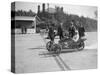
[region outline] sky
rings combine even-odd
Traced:
[[[49,4],[50,9],[51,8],[55,8],[55,6],[63,7],[64,12],[70,14],[74,14],[80,16],[88,17],[91,18],[96,19],[94,12],[97,11],[97,7],[95,6],[86,6],[76,5],[62,4]],[[36,13],[37,13],[38,5],[40,5],[40,10],[42,10],[42,3],[35,3],[31,2],[33,3],[29,2],[16,2],[15,6],[15,10],[23,10],[27,11],[31,10]],[[45,7],[46,7],[47,10],[47,3]]]

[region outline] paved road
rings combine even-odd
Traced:
[[[26,73],[37,72],[60,71],[70,70],[87,69],[93,69],[97,68],[97,33],[95,32],[91,32],[93,33],[88,33],[86,34],[87,40],[85,43],[86,45],[85,49],[83,51],[73,52],[75,51],[70,52],[69,50],[63,50],[60,55],[61,56],[56,56],[53,54],[48,52],[45,47],[45,44],[48,40],[43,39],[47,36],[43,35],[37,34],[26,34],[20,35],[22,34],[15,35],[16,38],[15,41],[16,48],[15,46],[16,51],[15,49],[16,55],[15,53],[16,57],[16,73]]]

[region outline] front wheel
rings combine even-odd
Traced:
[[[49,51],[51,51],[51,46],[52,48],[53,43],[54,42],[51,41],[47,42],[46,47],[46,49]]]
[[[84,49],[85,45],[84,42],[80,42],[79,46],[78,47],[79,52],[80,51]]]

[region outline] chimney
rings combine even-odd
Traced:
[[[45,12],[45,4],[43,2],[42,8],[42,12]]]
[[[40,13],[40,5],[38,5],[38,13]]]
[[[63,12],[63,7],[61,7],[61,11]]]
[[[47,3],[48,9],[48,13],[49,11],[49,3]]]

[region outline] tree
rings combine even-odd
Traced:
[[[95,18],[99,17],[98,16],[98,14],[97,10],[93,13],[95,14]]]
[[[21,10],[17,10],[19,11],[15,11],[15,16],[33,16],[37,14],[35,13],[31,10],[27,11]]]

